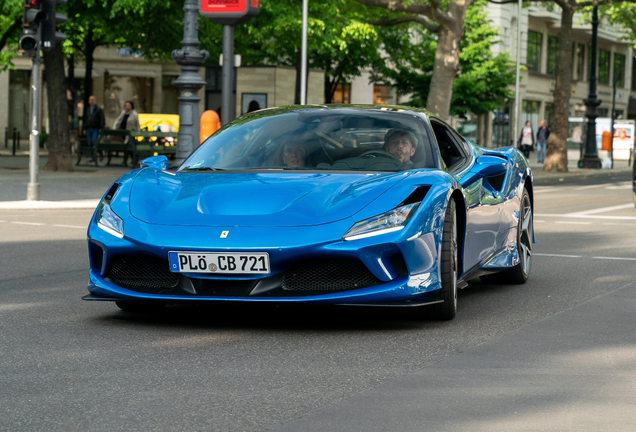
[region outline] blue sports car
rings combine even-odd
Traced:
[[[231,302],[406,306],[414,316],[448,320],[456,315],[458,289],[477,276],[492,282],[518,284],[526,282],[531,269],[533,237],[533,187],[531,171],[525,158],[514,148],[484,149],[469,142],[435,115],[422,110],[400,106],[316,105],[267,109],[247,114],[226,125],[201,145],[176,171],[169,171],[166,156],[151,157],[141,162],[141,168],[123,175],[107,190],[88,227],[90,270],[87,300],[115,301],[122,310],[141,311],[178,303]]]

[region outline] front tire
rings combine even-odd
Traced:
[[[457,308],[457,295],[458,257],[458,237],[456,207],[455,201],[451,199],[447,207],[444,222],[440,262],[441,268],[441,283],[442,287],[439,294],[439,299],[444,302],[424,307],[409,308],[409,313],[415,318],[419,319],[430,318],[436,320],[450,320],[455,317]]]

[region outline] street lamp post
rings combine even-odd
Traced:
[[[176,157],[176,166],[181,165],[199,143],[199,103],[198,90],[206,84],[198,72],[210,54],[204,50],[199,50],[198,29],[198,15],[199,9],[197,0],[185,0],[184,9],[184,37],[181,42],[182,49],[172,51],[172,58],[181,67],[181,74],[173,83],[180,93],[179,99],[179,127]]]
[[[591,58],[591,64],[589,82],[589,93],[588,97],[584,102],[586,106],[587,127],[585,153],[579,163],[580,168],[591,168],[596,169],[601,168],[601,162],[598,156],[596,140],[596,119],[598,116],[598,107],[601,103],[601,100],[597,99],[596,89],[597,81],[596,67],[597,55],[598,23],[598,5],[595,4],[593,8],[592,33]]]

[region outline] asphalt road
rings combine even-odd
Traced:
[[[114,304],[81,301],[87,282],[86,226],[92,210],[0,210],[0,431],[170,431],[177,430],[200,431],[532,431],[541,430],[604,431],[634,431],[636,390],[636,211],[632,205],[628,173],[610,176],[537,182],[535,197],[535,252],[531,279],[522,286],[488,285],[475,281],[459,293],[459,312],[452,322],[412,321],[402,309],[346,308],[210,308],[170,307],[160,315],[145,316],[119,311]]]

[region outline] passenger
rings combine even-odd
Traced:
[[[306,167],[306,151],[303,145],[298,143],[289,143],[284,145],[283,152],[283,162],[285,166],[292,167]]]
[[[385,135],[384,142],[385,142],[384,149],[395,156],[404,164],[412,164],[411,158],[415,153],[417,145],[417,140],[412,132],[404,129],[392,129]]]

